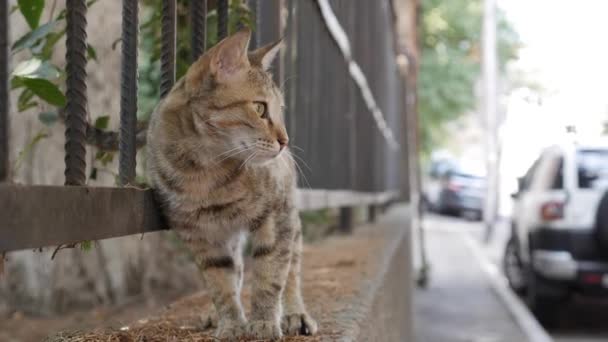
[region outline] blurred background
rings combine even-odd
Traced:
[[[470,238],[480,243],[477,255],[488,262],[487,267],[497,282],[509,285],[511,301],[524,304],[530,319],[541,324],[544,338],[560,341],[605,341],[608,335],[601,320],[608,313],[605,299],[607,286],[604,206],[602,198],[606,188],[608,99],[605,95],[608,51],[600,42],[607,28],[601,16],[607,4],[601,1],[584,1],[573,4],[550,1],[423,1],[421,5],[422,55],[419,86],[422,150],[424,226],[429,255],[419,258],[423,279],[429,266],[429,291],[422,291],[416,310],[422,317],[418,322],[450,318],[445,309],[432,309],[432,304],[452,292],[463,291],[471,296],[482,291],[471,278],[454,282],[455,268],[467,268],[466,241]],[[497,322],[499,333],[480,328],[475,332],[492,340],[518,340],[517,334],[505,339],[511,330]],[[447,330],[419,335],[420,340],[455,340]],[[474,308],[468,324],[485,319],[493,310]],[[471,305],[491,307],[491,300],[469,298]],[[459,304],[448,299],[445,307]],[[460,248],[444,246],[462,242]],[[463,277],[477,277],[467,271]],[[453,265],[460,255],[460,266]],[[465,243],[458,240],[464,233]],[[492,315],[489,321],[501,319]]]

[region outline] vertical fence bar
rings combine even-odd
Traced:
[[[253,34],[250,44],[250,48],[253,50],[259,47],[260,41],[260,27],[261,21],[260,23],[259,0],[248,0],[248,6],[250,10],[252,22],[252,26]]]
[[[161,76],[160,95],[162,99],[168,94],[175,82],[175,70],[176,48],[176,0],[163,0],[162,5],[162,16],[161,39]]]
[[[8,180],[9,176],[9,121],[9,113],[10,109],[8,80],[9,76],[9,15],[8,0],[0,0],[0,182]]]
[[[86,62],[86,46],[86,17],[87,9],[86,0],[66,0],[66,63],[67,79],[66,84],[67,94],[66,117],[65,121],[66,127],[65,135],[66,139],[65,150],[65,185],[84,185],[86,178],[85,172],[86,166],[86,150],[85,145],[87,121],[86,117],[87,109]]]
[[[217,27],[218,41],[228,36],[228,0],[217,0]]]
[[[191,0],[190,4],[191,6],[191,34],[192,56],[193,61],[195,61],[203,54],[206,49],[206,34],[207,0]]]
[[[133,0],[123,0],[122,11],[122,41],[121,84],[120,121],[119,164],[119,181],[122,186],[134,182],[136,171],[136,144],[137,104],[138,74],[137,66],[138,44],[138,2]]]
[[[341,233],[349,234],[352,233],[354,224],[354,212],[353,207],[341,207],[339,211],[339,223],[338,228]]]

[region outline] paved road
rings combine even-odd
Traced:
[[[458,299],[441,298],[441,294],[446,296],[465,295],[462,289],[458,290],[448,289],[453,286],[468,288],[468,297],[477,298],[469,304],[477,309],[472,311],[475,315],[466,314],[470,325],[476,319],[490,323],[491,328],[496,325],[495,320],[501,317],[492,315],[485,317],[476,315],[487,310],[476,307],[487,305],[489,310],[494,309],[496,302],[488,299],[488,295],[494,294],[484,289],[484,278],[474,270],[477,266],[472,254],[466,251],[466,246],[456,237],[462,234],[470,234],[480,242],[483,234],[482,225],[457,219],[434,216],[429,216],[424,223],[428,229],[427,236],[427,242],[433,268],[430,289],[427,294],[419,289],[416,296],[420,298],[416,305],[416,312],[421,318],[428,314],[433,301],[442,303],[430,311],[443,310],[442,306],[450,305],[450,301],[458,301]],[[591,342],[608,341],[608,301],[593,300],[577,298],[562,309],[558,327],[549,331],[556,342]],[[493,264],[499,265],[505,243],[509,233],[509,228],[507,222],[497,226],[494,236],[490,244],[484,247],[484,251]],[[495,330],[507,334],[512,333],[508,325],[502,324]],[[467,269],[464,277],[459,277],[458,272],[466,265]],[[437,314],[449,318],[450,311]],[[471,282],[471,276],[479,277],[476,283]],[[501,341],[504,339],[486,339],[481,341]],[[445,341],[440,339],[433,340],[427,339],[421,339],[421,341]],[[462,341],[459,339],[447,339],[446,341]],[[507,339],[504,341],[521,341],[518,339]],[[479,341],[474,338],[467,341]]]
[[[431,228],[426,234],[430,262],[432,267],[428,289],[416,291],[414,299],[415,307],[415,333],[417,342],[505,342],[526,341],[525,336],[500,301],[495,295],[479,265],[458,231],[439,231]],[[442,221],[431,220],[424,225],[443,225]]]

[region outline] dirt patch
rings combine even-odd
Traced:
[[[361,284],[374,274],[382,249],[386,244],[387,236],[378,229],[361,229],[353,236],[333,237],[316,244],[304,246],[303,285],[304,298],[310,313],[320,325],[320,332],[314,337],[294,337],[283,339],[287,341],[317,341],[338,340],[349,327],[336,321],[343,313],[352,311],[352,305],[361,294]],[[90,319],[91,313],[81,313],[82,321],[69,320],[61,325],[62,317],[54,319],[52,324],[48,321],[22,317],[11,322],[0,323],[0,332],[8,329],[14,333],[5,337],[12,341],[37,341],[41,339],[30,333],[40,327],[46,332],[46,337],[50,333],[61,331],[50,336],[46,341],[61,342],[117,341],[121,342],[184,341],[217,341],[210,335],[213,331],[202,329],[204,319],[211,308],[211,300],[204,290],[192,295],[186,296],[164,307],[160,305],[152,308],[134,304],[114,312],[115,317],[132,318],[126,324],[114,321],[110,322],[102,318]],[[243,302],[248,311],[250,299],[250,275],[246,274]],[[16,330],[16,325],[23,328]]]

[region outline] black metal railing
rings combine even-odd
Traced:
[[[406,149],[392,149],[382,128],[389,128],[399,142],[403,141],[404,100],[405,90],[396,68],[392,19],[387,8],[374,1],[331,1],[338,22],[348,39],[351,49],[346,59],[319,6],[322,0],[248,0],[255,24],[251,48],[283,38],[286,44],[286,50],[276,62],[272,72],[285,94],[287,126],[302,175],[300,182],[303,209],[333,206],[344,207],[342,220],[346,226],[352,224],[350,205],[373,205],[390,200],[399,189],[400,179],[405,173],[398,162],[406,156]],[[86,153],[87,133],[91,126],[87,119],[86,53],[87,49],[86,0],[67,0],[66,80],[65,137],[65,184],[71,187],[16,186],[6,183],[0,185],[0,252],[18,249],[120,236],[165,228],[150,190],[139,190],[131,187],[109,188],[86,187]],[[122,13],[119,160],[119,185],[133,184],[135,178],[138,135],[137,115],[138,1],[123,0]],[[9,179],[9,20],[8,0],[0,0],[0,183]],[[160,96],[165,97],[174,85],[176,76],[177,8],[176,0],[162,0],[161,31],[161,63]],[[192,0],[190,4],[190,24],[193,61],[205,52],[208,4],[213,4],[217,15],[217,40],[229,35],[229,0],[219,0],[211,2]],[[361,71],[353,77],[353,61]],[[45,205],[52,198],[57,199],[52,205]],[[32,212],[45,217],[32,218]]]
[[[9,58],[9,12],[8,1],[0,1],[0,182],[6,181],[9,177],[9,112],[10,108],[9,97]]]

